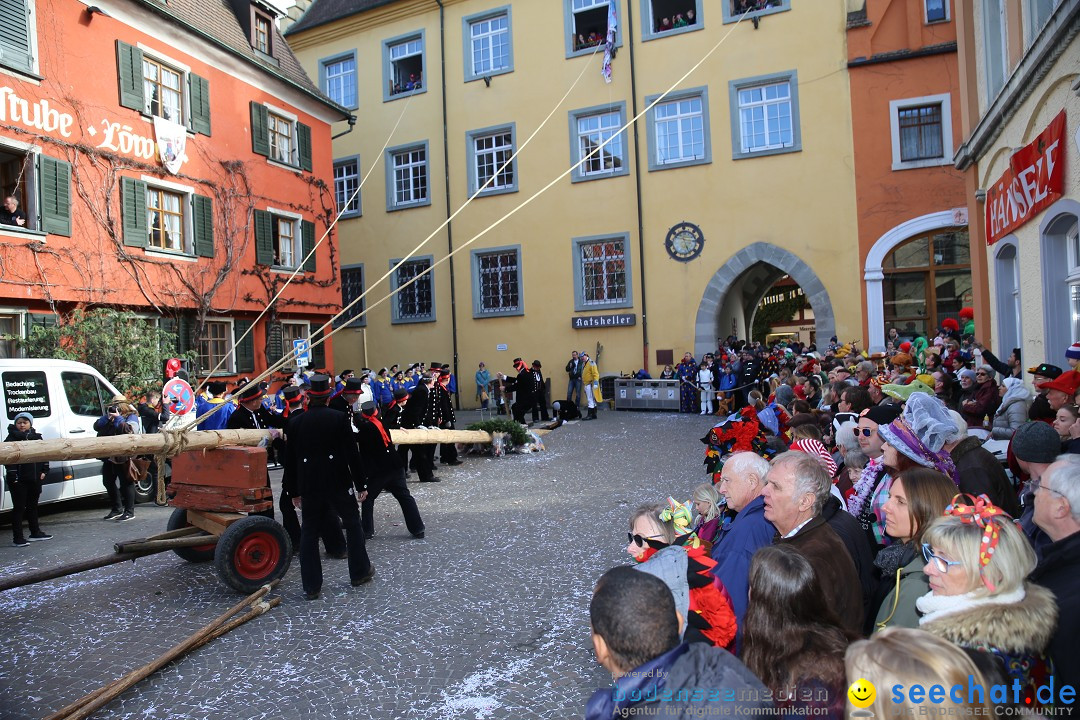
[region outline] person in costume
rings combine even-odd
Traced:
[[[687,352],[675,369],[677,377],[680,381],[680,412],[687,413],[699,413],[699,391],[696,386],[697,380],[698,366],[691,353]]]

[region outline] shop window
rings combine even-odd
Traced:
[[[626,158],[626,134],[622,130],[625,112],[625,102],[612,107],[594,108],[570,112],[571,134],[571,162],[575,164],[584,160],[573,172],[572,177],[574,181],[586,180],[628,174]]]
[[[384,101],[414,94],[424,91],[426,80],[424,76],[425,65],[424,46],[424,33],[422,32],[383,41],[384,90]]]
[[[960,308],[971,305],[973,300],[968,235],[967,230],[957,229],[924,234],[903,242],[887,255],[882,265],[883,275],[884,320],[886,329],[895,327],[903,338],[933,335],[947,316],[958,320]]]
[[[651,40],[688,31],[702,29],[702,0],[642,0],[642,14],[645,19],[645,26],[642,34],[643,40]]]
[[[465,43],[465,78],[466,82],[513,71],[512,31],[511,26],[511,11],[509,5],[479,14],[464,17],[463,24]]]
[[[348,266],[342,266],[341,274],[342,308],[348,308],[338,318],[335,322],[335,326],[347,325],[351,327],[362,327],[366,325],[366,315],[364,315],[366,300],[361,300],[351,307],[348,306],[362,296],[364,291],[364,268],[362,264]]]
[[[356,51],[354,51],[342,56],[321,60],[319,64],[321,90],[332,100],[342,106],[351,109],[357,108],[357,91]]]
[[[606,42],[609,16],[609,4],[617,0],[564,0],[565,29],[567,34],[566,51],[567,57],[590,54],[599,51],[595,49]],[[622,23],[616,22],[616,47],[621,46],[622,40]],[[618,13],[618,6],[614,8]]]
[[[730,81],[729,93],[732,110],[732,130],[733,158],[739,159],[801,151],[801,132],[799,110],[798,79],[795,71]]]
[[[949,21],[949,0],[924,0],[925,20],[927,24]]]
[[[433,259],[431,255],[419,258],[414,258],[402,264],[391,275],[392,290],[396,291],[392,305],[392,324],[435,321],[434,294],[434,283],[433,272],[424,272],[432,269]],[[400,259],[391,260],[391,269],[399,263]]]
[[[359,155],[351,157],[336,160],[333,167],[334,177],[334,188],[336,205],[342,219],[361,216],[360,171]]]
[[[771,14],[790,10],[791,0],[722,0],[723,21],[725,24],[739,21],[741,19],[753,21],[756,27],[759,18]]]
[[[519,315],[523,315],[522,288],[522,278],[520,268],[520,246],[472,251],[473,296],[474,302],[474,317],[489,317]]]
[[[575,277],[575,311],[605,308],[619,308],[632,306],[628,249],[629,235],[624,233],[613,236],[596,236],[574,239]]]
[[[657,104],[647,113],[647,121],[650,171],[712,162],[708,116],[708,95],[705,87],[670,94],[664,101]],[[646,97],[646,105],[653,103],[657,96]]]
[[[428,145],[426,141],[421,144],[388,149],[386,166],[387,178],[387,211],[430,205],[428,159]]]
[[[950,164],[953,153],[950,94],[939,95],[890,101],[890,124],[893,159],[892,170],[898,170],[936,166]]]
[[[511,159],[515,149],[515,125],[467,132],[469,164],[468,168],[470,193],[493,194],[517,191],[516,160]]]

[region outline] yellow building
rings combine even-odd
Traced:
[[[335,337],[334,367],[380,366],[411,361],[453,361],[468,405],[477,362],[510,373],[512,358],[541,359],[560,397],[567,381],[562,369],[572,349],[603,352],[599,362],[603,375],[645,367],[654,374],[688,350],[699,357],[728,335],[745,336],[759,302],[778,279],[788,274],[808,297],[817,340],[860,338],[862,322],[844,3],[775,1],[763,10],[735,16],[739,0],[614,0],[617,34],[609,84],[602,75],[609,0],[441,0],[316,0],[285,33],[302,64],[332,98],[357,111],[359,125],[334,141],[339,204],[370,170],[356,206],[339,225],[344,300],[369,287],[366,316]],[[454,251],[431,275],[381,303],[389,291]],[[612,135],[616,139],[572,171],[567,170]],[[380,282],[397,260],[412,253],[414,260]],[[490,178],[488,186],[446,226],[446,221]],[[644,111],[641,119],[619,135],[618,129]]]

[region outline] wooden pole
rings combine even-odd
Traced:
[[[47,569],[32,571],[0,578],[0,592],[27,585],[66,576],[109,565],[135,559],[151,553],[143,552],[112,554]]]
[[[178,548],[203,546],[215,544],[219,538],[211,535],[154,540],[134,541],[115,543],[114,548],[117,553],[158,553]]]
[[[215,633],[247,605],[252,608],[242,616],[245,621],[265,612],[271,605],[259,602],[272,589],[272,585],[265,585],[253,594],[245,598],[185,640],[151,662],[98,690],[93,692],[46,718],[46,720],[81,720],[110,702],[133,685],[174,660],[219,635]],[[229,624],[230,629],[242,623]]]

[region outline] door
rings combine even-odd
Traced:
[[[93,425],[104,413],[104,408],[113,395],[112,389],[106,387],[100,379],[92,374],[75,370],[60,372],[61,392],[54,394],[57,398],[57,413],[60,419],[61,436],[65,438],[87,438],[96,436]],[[97,459],[64,461],[64,473],[71,480],[69,497],[80,497],[104,492],[101,477],[101,461]]]

